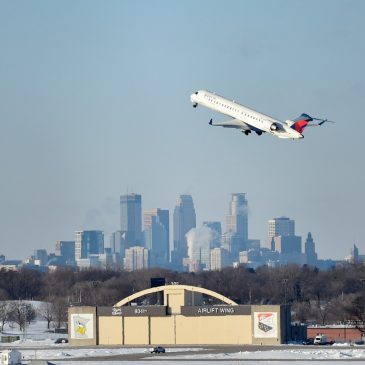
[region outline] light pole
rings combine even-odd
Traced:
[[[284,300],[285,307],[287,304],[287,286],[288,280],[289,279],[286,278],[282,279],[282,282],[284,286],[284,296],[285,302]]]

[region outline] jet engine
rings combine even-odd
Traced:
[[[279,129],[279,125],[276,123],[268,120],[264,120],[263,123],[266,128],[272,131],[277,131]]]

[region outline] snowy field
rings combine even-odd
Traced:
[[[23,355],[25,364],[34,359],[47,359],[58,365],[100,365],[98,364],[111,365],[122,364],[126,365],[133,364],[144,365],[158,362],[167,365],[179,365],[186,363],[193,365],[201,365],[211,363],[218,365],[248,364],[253,365],[286,365],[295,363],[299,365],[317,365],[325,363],[334,363],[337,365],[348,365],[350,361],[356,364],[365,364],[365,348],[339,348],[321,347],[317,349],[290,349],[290,345],[282,349],[263,351],[241,351],[229,353],[224,352],[212,353],[202,348],[166,348],[166,354],[162,355],[157,354],[151,355],[148,348],[72,348],[66,344],[51,348],[47,348],[47,344],[31,349],[22,346],[33,345],[32,343],[19,343],[17,347]],[[115,356],[130,356],[133,355],[140,355],[144,357],[139,360],[132,360],[120,358],[116,362]],[[110,361],[104,358],[111,356]],[[104,359],[101,361],[96,359],[99,357]]]
[[[287,346],[278,347],[272,350],[225,352],[224,348],[220,351],[201,348],[194,348],[166,347],[166,354],[150,354],[150,348],[105,348],[101,347],[85,348],[77,348],[71,347],[67,344],[54,344],[55,339],[62,337],[67,338],[67,334],[56,334],[47,332],[46,323],[42,321],[38,321],[29,326],[24,334],[15,327],[5,327],[3,335],[19,335],[21,340],[11,343],[1,343],[0,349],[14,348],[20,351],[24,359],[23,363],[25,364],[34,359],[46,359],[58,365],[112,365],[121,364],[125,365],[134,364],[143,365],[161,363],[165,365],[181,365],[185,363],[192,365],[207,365],[207,363],[214,363],[214,365],[235,365],[239,364],[252,365],[286,365],[290,364],[305,365],[316,365],[333,363],[337,365],[348,365],[350,361],[355,364],[365,364],[365,346],[351,347],[328,346],[315,348]]]
[[[47,357],[46,358],[58,365],[96,365],[101,363],[105,365],[111,365],[122,364],[127,365],[132,364],[145,365],[158,362],[168,365],[180,365],[186,363],[193,365],[205,365],[210,362],[219,365],[249,364],[252,365],[286,365],[295,363],[299,365],[319,365],[324,363],[334,363],[337,365],[348,365],[350,361],[356,364],[365,364],[365,351],[358,349],[338,350],[340,349],[298,350],[280,350],[266,351],[227,353],[184,355],[174,355],[174,352],[185,350],[187,352],[191,350],[196,352],[197,349],[179,349],[168,349],[168,353],[164,356],[159,355],[149,356],[141,360],[115,361],[95,361],[95,359],[90,361],[83,361],[72,358],[79,356],[83,358],[110,355],[138,353],[145,350],[141,349],[127,349],[111,350],[107,349],[89,350],[74,350],[71,352],[68,350],[60,351],[42,350]],[[29,360],[33,358],[32,353],[24,350],[25,360]],[[65,355],[67,354],[69,361],[63,361]]]
[[[150,354],[148,348],[72,348],[68,344],[56,345],[47,341],[38,341],[36,348],[33,341],[25,341],[13,345],[22,353],[25,364],[34,359],[47,359],[58,365],[97,365],[101,363],[107,365],[123,364],[127,365],[135,363],[142,365],[159,362],[168,365],[180,365],[183,363],[188,363],[192,365],[201,365],[211,363],[218,365],[249,364],[254,365],[258,364],[285,365],[296,363],[299,365],[311,365],[327,363],[334,363],[337,365],[343,365],[352,362],[358,364],[365,364],[365,348],[337,348],[321,347],[317,349],[291,349],[287,347],[281,349],[265,351],[241,351],[229,353],[222,352],[214,353],[207,352],[202,348],[167,348],[165,355]],[[121,358],[116,361],[115,356],[130,356],[133,355],[140,355],[145,357],[140,360],[124,360]],[[103,361],[97,360],[98,357],[103,358]],[[104,360],[110,356],[111,360]]]

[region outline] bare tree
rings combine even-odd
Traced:
[[[47,328],[49,331],[50,327],[50,324],[53,322],[54,318],[53,306],[51,302],[47,301],[48,302],[43,302],[38,310],[39,315],[44,319],[47,321]],[[49,300],[51,299],[49,298],[48,298]]]
[[[11,309],[11,307],[10,302],[6,301],[1,301],[0,304],[0,320],[1,332],[2,332],[6,323],[10,321]]]
[[[12,301],[11,304],[10,319],[14,322],[18,324],[21,331],[23,331],[26,329],[27,325],[31,323],[36,317],[36,313],[32,305],[28,303],[26,303],[22,301]]]
[[[362,294],[354,294],[350,296],[351,300],[346,303],[345,309],[348,314],[349,315],[351,320],[355,323],[357,329],[363,334],[364,334],[365,330],[365,293],[360,293]]]
[[[310,319],[312,318],[312,309],[310,303],[311,302],[295,302],[292,307],[292,309],[294,313],[294,320],[295,320],[301,323],[305,323]]]
[[[51,309],[54,320],[54,321],[56,328],[61,328],[63,324],[64,325],[67,325],[67,317],[68,319],[67,312],[67,301],[63,298],[56,298],[52,301],[51,305]]]

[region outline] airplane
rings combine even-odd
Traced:
[[[204,90],[199,90],[192,94],[190,98],[194,108],[200,105],[204,106],[213,110],[234,118],[227,121],[214,123],[211,118],[209,124],[213,126],[221,126],[227,128],[234,128],[239,129],[248,136],[253,130],[259,136],[266,132],[271,134],[279,138],[288,139],[300,139],[304,138],[303,131],[308,126],[321,126],[327,122],[333,122],[326,119],[315,118],[303,113],[295,119],[283,122],[244,106],[211,92]]]

